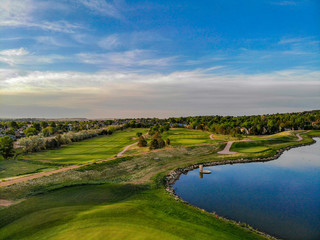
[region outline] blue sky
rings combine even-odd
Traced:
[[[158,117],[219,114],[232,115],[255,114],[319,109],[320,91],[320,2],[316,0],[222,0],[200,1],[132,1],[82,0],[62,1],[18,0],[2,0],[0,7],[0,101],[1,117],[87,117],[92,118],[115,117]]]

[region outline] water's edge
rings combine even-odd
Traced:
[[[268,238],[277,240],[278,238],[275,237],[261,231],[253,228],[247,224],[243,223],[217,215],[215,212],[209,212],[204,209],[198,207],[187,202],[182,199],[177,195],[172,187],[182,174],[187,174],[188,172],[198,168],[200,164],[194,164],[190,166],[185,168],[178,168],[172,171],[165,177],[165,181],[166,191],[175,198],[175,200],[181,201],[185,204],[214,215],[216,218],[231,222],[246,229]],[[243,159],[245,158],[231,160],[217,161],[209,162],[205,163],[201,163],[204,167],[221,165],[234,164],[244,163],[259,162],[266,162],[278,159],[285,151],[289,151],[290,149],[295,148],[311,145],[317,142],[312,138],[313,141],[309,143],[298,144],[293,146],[286,147],[286,148],[279,149],[275,155],[270,157],[263,158]]]

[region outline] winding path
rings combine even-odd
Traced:
[[[214,140],[213,134],[212,134],[209,136],[211,140]]]
[[[222,151],[218,152],[220,154],[237,154],[237,152],[231,152],[230,149],[233,143],[236,142],[250,141],[254,141],[252,140],[241,140],[239,141],[228,141],[225,147]],[[302,133],[298,133],[295,135],[299,138],[295,141],[299,141],[303,140],[303,139],[300,134]],[[267,140],[265,139],[258,139],[261,140]],[[210,137],[211,139],[211,134]]]
[[[220,154],[237,154],[237,152],[231,152],[230,149],[232,145],[235,141],[228,141],[225,147],[222,151],[218,152]]]
[[[119,157],[123,155],[123,153],[125,153],[130,147],[135,145],[139,143],[137,142],[135,143],[134,143],[125,147],[122,151],[117,154],[117,157]]]
[[[45,176],[49,176],[49,175],[61,172],[67,171],[72,169],[76,169],[84,166],[92,164],[92,162],[88,162],[90,163],[80,164],[82,165],[76,165],[65,167],[50,171],[37,173],[31,175],[27,175],[18,177],[12,177],[0,179],[0,187],[3,187],[11,185],[17,183],[33,179],[38,178]],[[121,152],[119,152],[116,156],[118,157],[122,156],[130,147],[138,143],[138,142],[126,146]],[[106,159],[97,161],[97,163],[98,163],[110,160],[115,158],[110,158]],[[1,207],[1,203],[0,205]]]

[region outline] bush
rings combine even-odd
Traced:
[[[138,146],[141,147],[146,147],[147,146],[147,142],[143,136],[141,135],[139,138]]]
[[[6,159],[13,156],[14,154],[13,144],[14,140],[7,136],[6,136],[0,138],[0,154]]]

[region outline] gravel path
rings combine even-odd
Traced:
[[[218,152],[220,154],[237,154],[237,152],[231,152],[230,149],[232,145],[235,141],[228,141],[225,147],[222,151]]]
[[[122,151],[117,154],[117,157],[119,157],[123,155],[130,147],[135,145],[139,143],[137,142],[135,143],[134,143],[125,147]]]
[[[92,162],[83,164],[80,165],[76,165],[65,167],[58,169],[50,171],[45,172],[37,173],[31,175],[16,177],[12,177],[8,178],[0,179],[0,187],[3,187],[17,183],[33,179],[45,176],[49,176],[49,175],[61,172],[67,171],[72,169],[76,169],[87,165],[92,164]],[[117,157],[119,157],[123,155],[130,147],[138,143],[137,141],[136,143],[134,143],[125,147],[122,151],[117,154]],[[114,158],[110,158],[106,159],[98,161],[96,162],[98,163],[106,161],[113,159]]]
[[[226,146],[225,147],[222,151],[218,152],[220,154],[237,154],[237,152],[231,152],[230,149],[233,143],[236,142],[250,141],[254,141],[252,140],[244,140],[240,141],[228,141]],[[303,140],[303,139],[300,134],[301,133],[297,133],[296,136],[299,138],[295,141],[299,141]],[[259,139],[262,140],[268,140],[266,139]],[[210,137],[211,139],[211,134]]]

